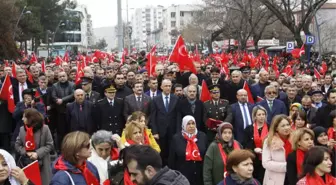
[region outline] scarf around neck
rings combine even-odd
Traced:
[[[182,134],[185,139],[187,140],[186,151],[186,161],[202,161],[202,157],[200,156],[200,152],[198,147],[196,143],[197,139],[197,135],[193,135],[192,137],[188,137],[186,134]]]
[[[92,172],[88,169],[86,160],[82,165],[76,165],[76,166],[82,173],[85,179],[86,183],[86,184],[93,185],[98,185],[100,184],[99,181]]]
[[[329,174],[325,174],[325,183],[324,181],[321,176],[320,176],[314,172],[314,175],[310,175],[308,174],[306,175],[306,179],[307,185],[334,185],[336,184],[336,180],[333,176]]]
[[[302,167],[304,160],[305,151],[301,150],[302,149],[297,149],[296,154],[296,164],[297,172],[297,176],[300,177],[302,173]]]

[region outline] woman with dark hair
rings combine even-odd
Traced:
[[[302,173],[302,166],[304,158],[305,153],[311,148],[314,146],[314,132],[311,130],[307,128],[303,128],[296,130],[294,134],[293,135],[292,142],[292,146],[293,152],[288,155],[287,160],[286,173],[286,177],[288,180],[289,185],[295,185],[299,179]]]
[[[53,174],[54,174],[52,179],[50,185],[100,185],[100,180],[98,171],[96,167],[92,163],[86,160],[91,156],[90,143],[90,138],[88,134],[84,132],[79,131],[75,131],[68,134],[64,137],[61,147],[61,156],[52,164]]]
[[[303,172],[302,176],[303,178],[298,181],[296,185],[335,185],[336,183],[336,178],[335,178],[331,175],[330,175],[332,164],[330,151],[325,147],[319,146],[317,146],[312,148],[306,153],[303,164]]]
[[[245,149],[249,149],[254,152],[256,156],[254,159],[253,164],[254,168],[253,175],[258,181],[262,183],[264,176],[265,170],[262,165],[261,158],[262,160],[262,154],[263,142],[266,137],[267,137],[268,133],[268,126],[266,122],[267,114],[267,112],[265,108],[259,105],[258,105],[253,108],[252,115],[253,124],[247,127],[244,131],[244,140],[242,144],[243,145]]]
[[[333,149],[336,144],[336,141],[329,141],[328,138],[327,132],[325,128],[320,126],[318,126],[313,129],[315,135],[315,139],[314,140],[315,146],[322,146],[327,148],[331,150],[332,151],[332,155],[333,157],[331,159],[333,163],[331,173],[334,176],[336,176],[335,166],[336,166],[335,162],[335,158],[334,156],[336,155],[336,151],[334,150]]]
[[[207,150],[205,157],[204,156],[203,173],[204,185],[213,185],[218,183],[223,180],[223,175],[226,170],[227,161],[227,157],[233,150],[237,150],[242,148],[238,141],[234,140],[233,133],[233,127],[229,122],[224,122],[218,126],[217,131],[216,139],[210,145]]]
[[[187,115],[182,120],[182,132],[178,133],[174,135],[171,142],[170,147],[168,162],[168,166],[172,169],[179,171],[189,180],[190,184],[197,185],[203,185],[203,180],[202,176],[203,162],[204,157],[207,147],[207,137],[204,132],[198,131],[195,120],[193,116]]]
[[[263,182],[263,185],[270,185],[268,184],[277,185],[282,185],[289,183],[285,181],[286,167],[287,163],[286,162],[287,155],[292,152],[292,146],[289,140],[291,132],[290,120],[287,115],[278,115],[273,118],[267,139],[266,138],[263,145],[262,156],[262,164],[265,169],[265,174]]]
[[[51,163],[50,154],[54,147],[52,136],[48,126],[43,124],[44,120],[43,116],[40,112],[33,108],[29,108],[24,111],[22,119],[25,125],[20,128],[19,134],[16,140],[15,145],[15,149],[19,156],[18,164],[20,167],[24,167],[37,159],[39,161],[42,183],[44,185],[48,185],[50,182],[52,174],[50,166]]]
[[[307,127],[307,117],[305,112],[301,110],[298,110],[300,111],[296,111],[291,117],[292,123],[292,129],[295,130],[300,129],[298,128],[303,128]]]
[[[153,136],[151,129],[150,129],[147,127],[148,123],[148,119],[147,121],[145,113],[139,111],[135,111],[137,112],[133,112],[129,117],[127,121],[129,122],[134,121],[140,122],[139,123],[143,130],[144,142],[144,144],[148,144],[149,145],[154,149],[160,153],[160,147]],[[125,131],[123,131],[121,138],[122,143],[125,143],[126,141],[125,135]]]
[[[335,110],[333,111],[328,115],[330,115],[329,118],[329,123],[330,127],[328,129],[327,133],[329,141],[333,142],[336,141],[336,112]]]
[[[255,156],[251,151],[247,150],[233,150],[228,157],[227,164],[227,170],[228,174],[225,175],[224,180],[219,183],[218,185],[260,185],[260,183],[254,178],[253,177],[253,172],[254,170],[253,165],[253,161],[255,157]]]

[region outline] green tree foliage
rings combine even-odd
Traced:
[[[99,39],[93,47],[92,45],[92,49],[105,50],[105,49],[108,45],[105,39],[103,38],[101,39]]]

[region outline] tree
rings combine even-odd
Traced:
[[[105,50],[108,45],[105,39],[106,38],[101,38],[103,39],[99,39],[93,47],[92,45],[92,49]]]
[[[309,27],[312,21],[312,20],[316,13],[327,0],[286,0],[288,1],[282,0],[258,0],[262,3],[280,20],[282,24],[288,28],[294,36],[294,40],[295,39],[299,47],[301,47],[303,43],[300,33],[303,30],[306,35],[311,33]]]

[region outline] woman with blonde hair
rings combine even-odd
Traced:
[[[150,146],[154,149],[159,152],[161,151],[160,148],[155,139],[153,136],[151,129],[147,129],[148,121],[146,118],[146,114],[140,111],[136,111],[131,114],[128,119],[127,122],[135,121],[139,122],[139,123],[143,130],[144,143],[142,144],[146,144]],[[125,133],[125,131],[123,131],[121,138],[121,142],[124,143],[126,142]]]
[[[254,159],[253,164],[254,168],[253,175],[258,181],[262,183],[263,181],[265,170],[262,165],[261,158],[262,160],[262,154],[263,142],[267,136],[268,134],[268,126],[266,122],[267,116],[267,112],[265,108],[259,105],[258,105],[253,108],[252,112],[252,116],[253,124],[245,128],[244,133],[244,139],[242,145],[243,145],[245,149],[250,149],[256,156]]]
[[[125,129],[124,130],[125,136],[125,140],[126,141],[122,142],[126,147],[135,144],[144,144],[143,128],[140,124],[139,122],[135,121],[129,121],[126,125]]]
[[[51,185],[99,185],[100,181],[99,174],[97,169],[92,163],[86,160],[91,156],[90,142],[90,138],[88,134],[84,132],[79,131],[75,131],[68,134],[64,137],[61,147],[61,156],[52,164],[52,168],[54,175],[50,184]]]
[[[273,118],[269,131],[268,136],[265,140],[263,145],[262,154],[262,164],[265,169],[265,174],[263,182],[263,185],[280,185],[289,184],[285,181],[286,169],[286,164],[287,166],[286,159],[288,154],[292,152],[292,146],[289,140],[291,132],[290,120],[287,115],[278,115]]]
[[[292,134],[292,146],[293,152],[289,154],[287,158],[287,162],[286,177],[288,180],[289,185],[295,185],[299,179],[299,178],[302,174],[303,170],[302,169],[302,165],[304,160],[304,156],[307,151],[314,146],[314,132],[311,130],[307,128],[301,128],[297,130]]]

